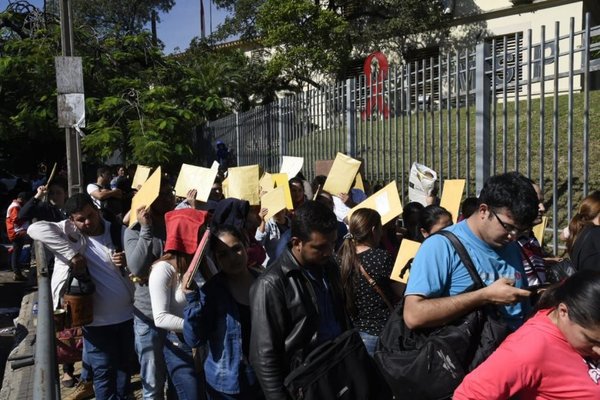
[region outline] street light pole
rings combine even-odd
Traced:
[[[67,127],[65,130],[68,179],[68,192],[69,196],[83,191],[82,182],[82,174],[81,153],[80,138],[78,132],[72,127]],[[62,56],[68,57],[72,57],[74,52],[72,28],[72,15],[71,11],[70,0],[61,0],[60,5],[61,44],[62,46]]]

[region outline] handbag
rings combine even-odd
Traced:
[[[403,301],[391,315],[380,336],[374,356],[377,366],[390,387],[396,399],[435,400],[449,399],[466,374],[486,359],[499,345],[509,333],[507,325],[494,307],[484,307],[477,309],[450,323],[438,328],[410,330],[403,322]],[[484,284],[476,270],[465,248],[455,235],[447,231],[440,231],[452,244],[474,282],[473,290],[483,288]]]
[[[372,359],[369,355],[357,330],[353,329],[344,332],[339,336],[320,345],[310,352],[303,362],[285,378],[284,385],[293,399],[320,400],[330,400],[345,399],[352,400],[385,399],[390,397],[387,387],[380,377]]]
[[[62,364],[74,363],[82,360],[83,342],[82,328],[66,328],[56,333],[56,359],[57,363]]]
[[[83,326],[93,322],[93,294],[95,291],[95,286],[87,273],[78,278],[79,286],[78,292],[75,291],[72,285],[74,278],[73,272],[69,269],[66,285],[66,289],[62,300],[63,306],[66,311],[66,315],[65,326],[70,328]]]
[[[556,263],[547,265],[546,268],[546,281],[550,283],[558,283],[563,281],[576,272],[575,268],[570,258],[565,258],[560,261]]]

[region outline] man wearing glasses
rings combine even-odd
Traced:
[[[485,184],[478,199],[478,208],[469,218],[445,229],[454,233],[466,248],[486,287],[478,290],[469,291],[473,283],[468,271],[447,239],[439,235],[433,235],[424,242],[413,261],[405,295],[404,318],[406,324],[410,329],[442,326],[486,304],[496,304],[511,329],[515,330],[522,324],[529,307],[528,297],[531,292],[521,289],[528,286],[517,239],[530,229],[538,213],[538,197],[529,180],[518,173],[514,172],[491,177]]]

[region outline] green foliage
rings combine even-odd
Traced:
[[[160,47],[154,45],[148,32],[127,33],[123,29],[112,31],[103,26],[102,33],[94,26],[83,24],[74,27],[75,53],[83,59],[86,106],[86,126],[83,130],[86,135],[82,141],[82,149],[86,160],[101,162],[118,150],[123,154],[126,163],[142,163],[150,165],[179,166],[182,161],[191,159],[191,134],[194,128],[206,121],[231,112],[231,106],[239,99],[248,99],[248,94],[236,95],[236,86],[246,78],[235,70],[244,56],[234,52],[222,60],[210,49],[199,46],[194,57],[165,56]],[[43,159],[61,161],[65,153],[64,130],[57,127],[56,88],[54,57],[60,54],[60,32],[56,16],[34,13],[25,16],[12,10],[0,13],[0,151],[5,161],[33,165]],[[24,25],[24,21],[34,19],[36,24]],[[172,4],[165,1],[153,3]]]
[[[142,31],[144,25],[151,21],[153,12],[163,11],[164,12],[169,11],[176,2],[173,0],[138,0],[134,1],[112,0],[72,0],[72,7],[75,20],[77,25],[82,25],[93,26],[100,32],[109,34],[113,34],[119,32],[126,34],[138,33]]]
[[[442,14],[440,0],[331,0],[327,1],[311,0],[214,0],[217,7],[226,9],[234,15],[227,19],[214,37],[219,41],[235,35],[247,40],[254,40],[269,49],[267,74],[315,84],[310,78],[318,74],[343,75],[349,60],[364,57],[377,49],[401,55],[414,46],[424,46],[437,43],[447,27],[450,17]]]

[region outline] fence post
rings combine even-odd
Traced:
[[[346,80],[346,116],[347,138],[347,143],[346,145],[347,153],[350,157],[355,158],[356,156],[356,113],[354,101],[353,97],[355,92],[355,80],[351,78]]]
[[[475,104],[476,108],[476,174],[476,193],[478,195],[487,179],[490,175],[490,100],[490,82],[490,78],[486,72],[487,59],[490,55],[490,44],[480,43],[476,47],[476,71],[475,82],[476,100]]]
[[[240,129],[239,116],[239,112],[235,110],[235,123],[236,143],[236,154],[237,166],[239,167],[241,164],[240,155],[241,151],[240,142]]]
[[[283,107],[284,99],[277,99],[277,120],[279,144],[279,149],[280,163],[282,160],[283,155],[287,155],[287,141],[286,135],[284,135]]]

